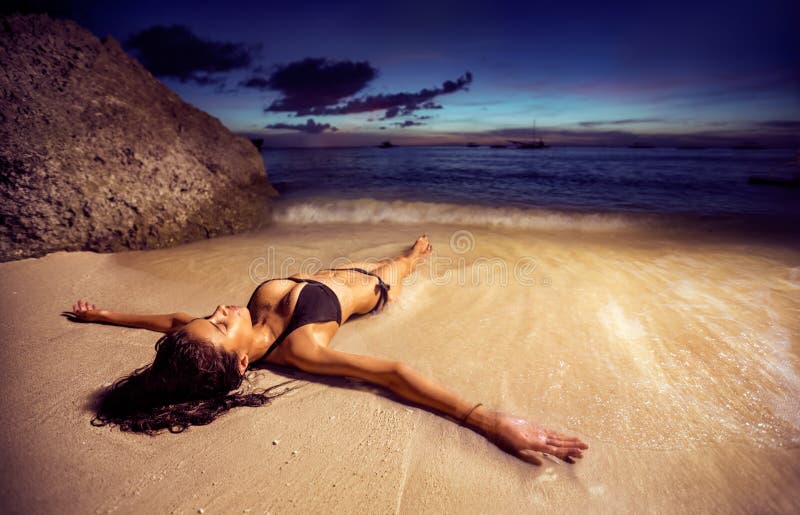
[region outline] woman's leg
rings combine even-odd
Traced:
[[[376,275],[389,285],[388,300],[392,301],[398,297],[403,281],[416,267],[425,256],[429,255],[432,249],[427,237],[423,235],[416,240],[412,247],[402,254],[394,258],[372,262],[368,261],[359,262],[338,266],[334,269],[362,268]],[[376,287],[377,283],[376,279],[367,275],[352,272],[348,275],[346,285],[351,289],[352,295],[345,297],[339,296],[342,303],[343,320],[347,320],[352,313],[363,314],[373,310],[380,298],[380,290]],[[319,272],[329,278],[332,278],[335,272],[326,272],[324,270]]]
[[[356,262],[349,262],[336,266],[336,270],[337,269],[360,268],[370,272],[383,265],[390,263],[393,259],[387,258],[380,260],[371,260]]]

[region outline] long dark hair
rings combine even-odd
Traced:
[[[152,435],[166,429],[174,433],[182,432],[190,426],[208,424],[230,409],[241,406],[257,407],[269,403],[272,398],[285,392],[272,395],[272,391],[286,383],[261,391],[246,393],[239,391],[245,376],[239,372],[236,354],[215,347],[212,343],[189,336],[181,327],[166,334],[155,343],[156,355],[152,364],[138,369],[97,394],[95,400],[96,414],[91,423],[96,426],[116,425],[122,430]]]

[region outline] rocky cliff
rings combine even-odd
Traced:
[[[186,103],[156,79],[109,36],[102,41],[71,21],[52,20],[45,15],[0,17],[0,261],[35,256],[58,250],[92,250],[101,252],[158,247],[252,229],[268,221],[270,198],[276,191],[269,185],[261,156],[248,138],[232,134],[215,118]]]

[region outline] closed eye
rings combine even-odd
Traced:
[[[209,321],[212,325],[213,326],[224,335],[226,335],[226,332],[222,331],[222,329],[220,329],[219,325],[215,323],[208,319],[212,316],[210,314],[209,316],[204,318],[204,319]],[[226,328],[227,330],[227,326],[225,326]]]
[[[226,332],[222,331],[219,326],[221,324],[217,324],[213,322],[211,322],[213,326],[223,334],[226,335]],[[226,328],[227,330],[227,325]]]

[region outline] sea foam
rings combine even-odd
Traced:
[[[647,216],[619,213],[579,212],[510,207],[498,207],[477,205],[399,200],[386,201],[367,198],[351,199],[337,199],[316,198],[310,199],[280,201],[274,205],[273,220],[278,223],[303,224],[342,223],[365,224],[391,223],[404,224],[454,224],[481,227],[497,227],[542,230],[566,230],[590,232],[614,232],[648,225],[653,222]]]

